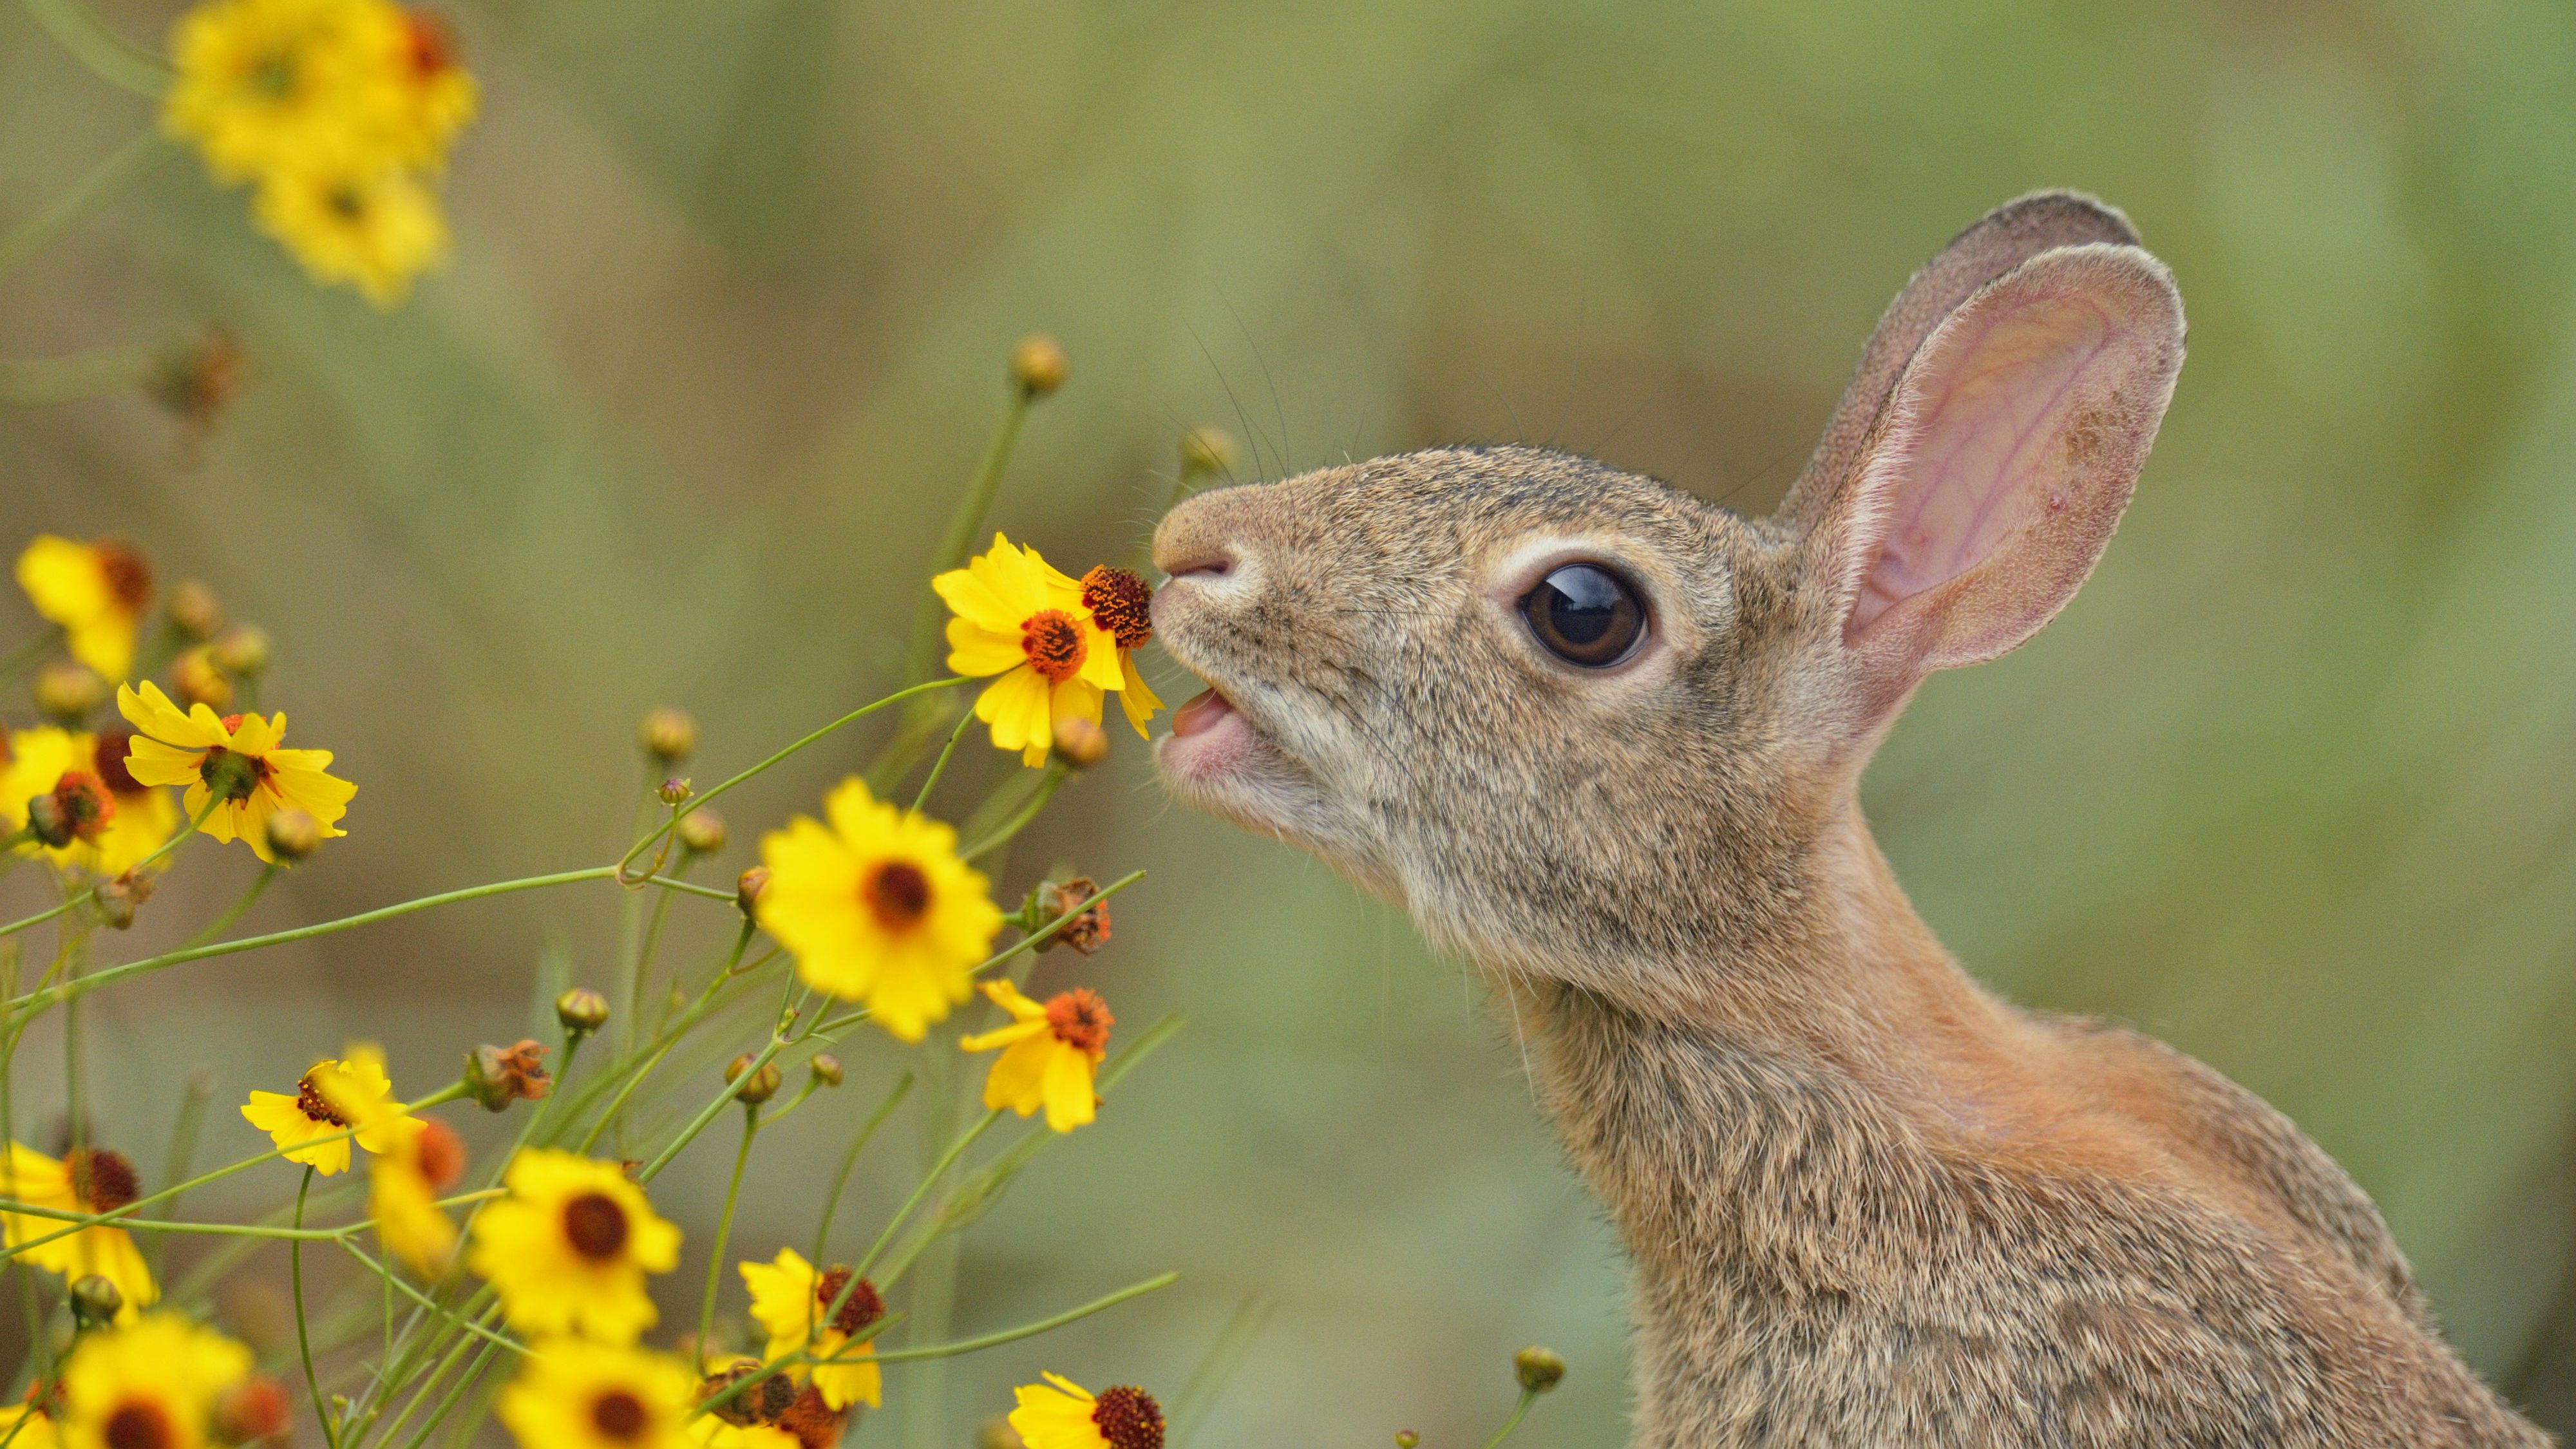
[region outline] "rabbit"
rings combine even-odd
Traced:
[[[2186,340],[2178,289],[2118,210],[2062,191],[2017,199],[1967,229],[1911,280],[1880,321],[1814,455],[1775,514],[1753,519],[1578,456],[1520,446],[1442,448],[1197,494],[1156,529],[1155,636],[1207,685],[1155,746],[1158,772],[1178,799],[1314,853],[1482,970],[1526,1040],[1542,1105],[1615,1224],[1633,1269],[1635,1445],[2546,1446],[2450,1349],[2373,1202],[2280,1112],[2191,1058],[2116,1025],[2016,1008],[1970,979],[1911,908],[1857,807],[1856,779],[1922,679],[2017,647],[2066,605],[2108,544],[2172,395]]]

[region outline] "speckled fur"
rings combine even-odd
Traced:
[[[1157,562],[1181,576],[1154,605],[1165,646],[1226,693],[1266,746],[1253,766],[1216,783],[1166,768],[1182,798],[1314,851],[1484,969],[1531,1047],[1544,1098],[1581,1173],[1609,1207],[1634,1264],[1636,1443],[1656,1449],[1728,1445],[2544,1445],[2445,1346],[2380,1215],[2353,1182],[2280,1114],[2195,1061],[2118,1027],[2015,1009],[1968,979],[1909,907],[1857,810],[1855,779],[1924,669],[1999,654],[2047,619],[2099,554],[2152,438],[2181,355],[2179,302],[2116,211],[2063,194],[2026,198],[1964,233],[1891,308],[1816,459],[1778,516],[1750,521],[1641,477],[1526,447],[1434,450],[1199,496],[1163,522]],[[2001,574],[1943,586],[1853,638],[1854,560],[1876,557],[1870,479],[1922,420],[1910,369],[1935,329],[2011,287],[2104,296],[2134,359],[2063,431],[2062,481]],[[1653,599],[1657,648],[1640,667],[1588,676],[1541,657],[1509,609],[1515,575],[1559,553],[1616,560]]]

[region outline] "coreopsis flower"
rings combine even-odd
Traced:
[[[689,1449],[696,1437],[689,1429],[696,1378],[677,1358],[652,1350],[567,1339],[537,1343],[519,1376],[502,1390],[496,1402],[497,1415],[525,1449]]]
[[[656,1321],[657,1312],[645,1288],[646,1274],[671,1271],[678,1259],[681,1231],[655,1214],[641,1189],[615,1165],[558,1150],[531,1148],[515,1157],[503,1182],[509,1195],[487,1205],[475,1220],[469,1267],[495,1287],[509,1325],[524,1332],[550,1335],[576,1332],[610,1342],[629,1343]]]
[[[369,1043],[351,1047],[344,1059],[320,1061],[302,1075],[293,1095],[253,1090],[240,1113],[250,1124],[268,1134],[287,1160],[311,1167],[322,1175],[335,1175],[350,1166],[352,1127],[356,1143],[371,1153],[382,1154],[405,1150],[424,1128],[421,1121],[404,1113],[384,1069],[381,1051]]]
[[[393,95],[394,65],[407,41],[402,13],[382,0],[208,0],[184,13],[174,28],[170,47],[177,75],[164,101],[162,121],[165,132],[196,144],[216,178],[234,184],[311,161],[317,151],[345,149],[381,135]]]
[[[851,777],[833,791],[824,802],[827,823],[800,816],[761,842],[769,877],[754,905],[760,925],[792,952],[804,981],[841,999],[864,1001],[878,1024],[903,1041],[915,1042],[970,994],[969,967],[985,956],[1004,919],[988,895],[987,879],[958,858],[952,827],[873,799],[863,782]]]
[[[252,207],[259,227],[284,245],[316,283],[352,285],[377,308],[390,311],[405,299],[416,276],[445,264],[452,243],[436,195],[410,170],[352,148],[328,152],[269,171],[261,179]]]
[[[1165,1429],[1164,1413],[1155,1399],[1139,1387],[1111,1387],[1096,1397],[1060,1375],[1044,1373],[1044,1384],[1021,1386],[1015,1390],[1018,1407],[1007,1417],[1011,1427],[1018,1432],[1028,1449],[1162,1449]]]
[[[1132,656],[1152,638],[1150,610],[1152,590],[1142,577],[1130,570],[1102,564],[1088,571],[1079,582],[1081,601],[1099,627],[1114,638],[1121,681],[1119,692],[1123,713],[1141,737],[1147,735],[1147,723],[1162,703],[1144,682]]]
[[[125,769],[143,786],[186,785],[182,808],[187,819],[196,820],[211,801],[219,802],[200,828],[218,841],[244,840],[263,861],[274,863],[265,828],[268,818],[281,809],[295,807],[314,817],[326,839],[346,834],[336,827],[357,787],[325,772],[333,757],[328,750],[282,748],[285,714],[219,716],[201,704],[184,713],[148,680],[139,692],[120,686],[118,708],[139,734],[129,744]]]
[[[1102,999],[1089,989],[1077,989],[1056,995],[1040,1006],[1007,981],[992,981],[981,987],[987,997],[1014,1017],[1011,1025],[963,1039],[959,1045],[970,1053],[1003,1048],[987,1078],[983,1099],[988,1109],[1010,1108],[1025,1118],[1043,1106],[1050,1129],[1064,1134],[1093,1120],[1096,1112],[1095,1069],[1103,1056],[1114,1019]]]
[[[1083,587],[1046,563],[1036,550],[1013,545],[997,532],[993,547],[963,568],[936,575],[932,586],[955,615],[947,624],[948,666],[962,676],[999,676],[976,698],[974,715],[989,724],[996,747],[1020,750],[1027,766],[1043,765],[1054,738],[1054,721],[1072,716],[1099,722],[1105,693],[1122,687],[1117,638],[1101,626],[1083,600]]]
[[[124,681],[130,672],[139,625],[151,598],[151,571],[145,557],[130,544],[110,537],[82,543],[48,534],[34,538],[17,560],[16,579],[39,615],[63,629],[72,656],[110,681]]]
[[[127,763],[135,733],[130,729],[116,727],[73,738],[75,754],[86,749],[90,771],[108,787],[116,807],[114,818],[86,851],[72,851],[71,865],[101,877],[122,876],[158,851],[185,823],[172,796],[166,790],[146,785],[134,778]]]
[[[140,818],[119,830],[127,799],[100,774],[100,751],[91,736],[48,726],[11,733],[0,769],[0,836],[27,835],[15,848],[22,854],[42,854],[56,865],[97,874],[117,874],[140,860],[161,842],[136,853],[134,846],[152,831],[155,802],[138,796],[135,802]],[[102,868],[113,860],[115,870]],[[166,811],[166,798],[157,802]]]
[[[461,53],[453,27],[441,15],[421,10],[402,11],[398,46],[390,66],[392,103],[387,134],[395,159],[434,173],[443,168],[447,151],[462,128],[472,120],[478,107],[478,85],[461,63]]]
[[[158,1298],[157,1288],[129,1233],[121,1227],[97,1223],[59,1237],[68,1220],[0,1212],[0,1234],[11,1249],[24,1248],[21,1257],[72,1282],[96,1273],[114,1284],[124,1299],[118,1322],[130,1323]],[[139,1181],[130,1161],[116,1151],[94,1147],[79,1148],[58,1161],[12,1141],[0,1170],[0,1197],[60,1212],[99,1214],[120,1209],[140,1197]]]
[[[62,1368],[62,1432],[68,1449],[200,1449],[211,1442],[214,1410],[221,1397],[250,1374],[254,1357],[248,1348],[177,1313],[156,1313],[114,1330],[83,1336]]]
[[[8,1449],[60,1449],[62,1441],[54,1419],[36,1404],[19,1404],[0,1409],[0,1443],[8,1444]]]
[[[441,1278],[452,1261],[458,1238],[458,1230],[438,1201],[440,1194],[460,1182],[465,1166],[464,1146],[454,1130],[436,1119],[423,1119],[421,1131],[411,1136],[409,1143],[373,1157],[370,1166],[369,1213],[385,1251],[424,1280]]]
[[[863,1278],[853,1286],[849,1267],[838,1264],[821,1273],[792,1249],[782,1249],[771,1264],[743,1262],[738,1267],[752,1300],[751,1314],[767,1335],[765,1357],[773,1361],[803,1349],[818,1363],[810,1376],[828,1408],[836,1410],[861,1402],[874,1409],[882,1403],[880,1365],[865,1357],[873,1352],[873,1343],[862,1337],[868,1327],[885,1317],[885,1304],[874,1284]],[[823,1363],[846,1350],[857,1362]]]

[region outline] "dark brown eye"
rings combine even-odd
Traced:
[[[1647,614],[1638,593],[1627,581],[1599,565],[1571,562],[1552,571],[1519,603],[1522,612],[1539,644],[1567,662],[1586,667],[1605,667],[1618,663],[1629,654],[1646,632]]]

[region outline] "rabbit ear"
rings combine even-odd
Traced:
[[[1808,574],[1840,601],[1844,644],[1858,655],[1881,704],[1899,701],[1929,670],[1987,660],[2024,642],[2062,608],[2090,572],[2122,514],[2172,393],[2183,353],[2184,323],[2178,294],[2163,264],[2134,246],[2093,244],[2045,251],[1981,288],[1938,323],[1901,370],[1844,483],[1826,502],[1806,542]]]
[[[1778,511],[1805,532],[1815,528],[1832,497],[1856,467],[1864,445],[1901,372],[1933,329],[1981,288],[2042,251],[2097,242],[2135,246],[2140,240],[2123,213],[2095,199],[2068,191],[2044,191],[2006,203],[1961,233],[1910,280],[1879,321],[1819,446]]]

